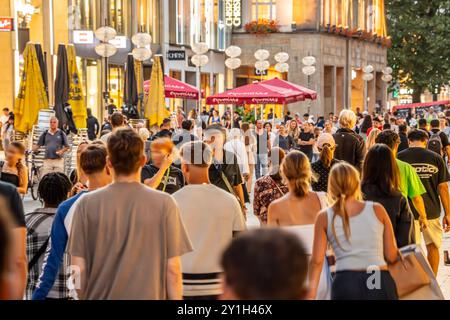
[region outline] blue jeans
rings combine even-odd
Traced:
[[[256,162],[255,169],[256,179],[258,179],[263,176],[267,174],[268,170],[268,154],[257,154],[256,157]]]

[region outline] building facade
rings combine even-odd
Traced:
[[[387,84],[382,81],[382,71],[387,65],[387,50],[390,40],[387,34],[383,0],[243,0],[241,6],[241,25],[233,30],[233,44],[241,47],[243,51],[242,59],[243,65],[235,74],[237,84],[244,84],[261,78],[255,71],[254,65],[256,61],[254,54],[257,49],[267,49],[271,55],[271,66],[266,77],[278,76],[298,84],[306,86],[318,92],[318,99],[310,103],[306,101],[288,106],[292,112],[310,112],[317,115],[327,114],[331,112],[337,113],[344,108],[348,108],[372,111],[377,107],[386,107],[387,95]],[[286,52],[290,55],[289,64],[289,72],[281,75],[274,70],[275,61],[272,56],[281,51]],[[247,23],[265,24],[275,21],[277,25],[277,32],[266,34],[256,34],[249,30]],[[316,72],[308,78],[302,71],[304,66],[302,61],[305,56],[314,56],[316,60]],[[369,64],[374,67],[374,79],[366,83],[362,77],[363,73],[362,69]]]
[[[5,75],[0,80],[0,105],[12,107],[19,87],[23,59],[22,54],[28,40],[42,45],[47,64],[49,83],[49,99],[51,106],[53,101],[57,49],[59,44],[74,44],[77,52],[77,61],[82,81],[87,105],[99,119],[104,115],[103,92],[108,91],[111,98],[118,107],[123,104],[124,76],[124,67],[128,54],[133,50],[132,36],[138,32],[148,32],[152,37],[151,49],[153,54],[163,55],[165,73],[177,79],[202,88],[206,95],[223,91],[226,87],[225,82],[224,50],[231,43],[231,29],[224,24],[225,10],[225,0],[0,0],[0,17],[8,17],[13,19],[13,29],[9,32],[0,32],[0,45],[2,45],[0,64]],[[117,36],[113,43],[118,49],[118,53],[108,59],[107,88],[102,78],[105,74],[105,61],[95,53],[95,47],[99,42],[94,35],[94,30],[105,25],[113,27],[117,32]],[[207,42],[211,50],[207,53],[211,62],[200,70],[200,84],[197,84],[197,68],[190,63],[193,52],[189,49],[194,42]],[[177,106],[184,106],[187,111],[195,106],[195,102],[187,102],[180,100],[166,100],[173,109]],[[152,60],[144,62],[144,79],[150,79]]]

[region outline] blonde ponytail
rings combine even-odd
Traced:
[[[360,182],[359,173],[354,167],[347,163],[343,162],[334,166],[330,173],[329,180],[329,188],[330,197],[334,202],[332,206],[334,213],[332,221],[332,232],[340,248],[343,248],[336,236],[335,223],[336,216],[339,216],[342,220],[343,227],[346,240],[350,241],[351,232],[349,215],[346,209],[346,203],[348,198],[353,196],[357,199],[361,199]]]
[[[324,144],[320,153],[320,160],[324,167],[326,168],[330,168],[333,158],[332,147],[328,144]]]
[[[309,160],[305,154],[299,151],[293,151],[286,155],[286,156],[282,163],[281,172],[286,184],[290,186],[291,192],[293,192],[295,196],[299,197],[303,197],[308,194],[310,190],[310,186],[312,178],[312,172]]]

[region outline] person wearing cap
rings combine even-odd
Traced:
[[[311,166],[316,178],[312,183],[312,189],[317,192],[327,192],[328,186],[328,177],[332,167],[340,161],[334,159],[334,153],[336,148],[336,144],[334,139],[332,135],[328,133],[323,133],[318,136],[317,142],[317,147],[320,153],[318,161],[313,163]]]

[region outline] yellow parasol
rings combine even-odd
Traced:
[[[26,46],[23,54],[24,60],[24,67],[21,80],[19,92],[15,102],[14,112],[15,116],[15,130],[20,132],[27,133],[32,129],[33,125],[37,123],[39,110],[48,108],[48,100],[43,80],[41,71],[34,44],[29,42]]]
[[[76,62],[76,53],[74,45],[68,45],[67,48],[68,70],[69,78],[69,97],[68,102],[71,107],[74,121],[77,128],[78,129],[87,127],[87,111],[85,102],[83,94],[83,89]]]
[[[150,83],[150,89],[148,98],[145,107],[145,118],[149,118],[149,126],[160,125],[163,121],[163,119],[167,118],[171,115],[165,106],[165,99],[164,76],[163,71],[161,65],[160,56],[155,56],[152,68]]]

